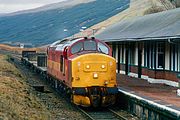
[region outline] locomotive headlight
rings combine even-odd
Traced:
[[[91,67],[88,65],[85,67],[88,69]]]
[[[104,83],[106,86],[109,82],[108,81],[104,81]]]
[[[98,78],[98,74],[97,73],[93,73],[93,78],[96,78],[94,79]]]
[[[102,65],[101,68],[104,69],[105,67],[105,65]]]

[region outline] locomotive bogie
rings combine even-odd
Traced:
[[[72,102],[77,105],[80,105],[86,107],[92,106],[91,105],[89,97],[80,95],[73,95]]]
[[[83,88],[85,87],[79,88],[73,88],[73,97],[74,95],[72,102],[73,100],[76,105],[81,105],[87,107],[91,106],[96,107],[104,107],[109,106],[114,104],[116,100],[117,88],[113,87],[107,87],[91,86],[93,87]]]

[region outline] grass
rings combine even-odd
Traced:
[[[11,51],[15,53],[20,53],[21,54],[23,50],[27,50],[41,52],[45,52],[46,51],[46,47],[36,48],[24,48],[14,47],[2,44],[0,44],[0,49],[8,51]]]
[[[156,13],[160,12],[165,11],[165,8],[162,6],[157,6],[156,4],[152,4],[152,6],[144,12],[144,15]]]
[[[35,119],[41,120],[48,119],[49,113],[43,105],[38,102],[39,100],[34,95],[29,92],[30,87],[24,82],[25,77],[21,74],[19,70],[12,64],[6,61],[7,56],[1,55],[0,56],[0,119],[6,120],[10,119],[14,119],[19,120],[24,119],[37,120]]]

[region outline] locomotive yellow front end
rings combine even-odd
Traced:
[[[72,87],[73,91],[72,99],[75,104],[85,106],[102,107],[111,105],[115,103],[116,96],[117,92],[116,73],[116,62],[114,58],[108,55],[103,54],[99,53],[91,53],[87,54],[84,54],[72,59],[71,64]]]

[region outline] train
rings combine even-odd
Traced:
[[[115,104],[118,91],[117,87],[116,74],[116,60],[112,56],[112,51],[110,47],[105,43],[93,37],[89,38],[85,37],[76,38],[60,40],[53,43],[47,48],[47,77],[53,84],[56,89],[63,93],[66,93],[67,95],[74,104],[86,107],[106,107]]]

